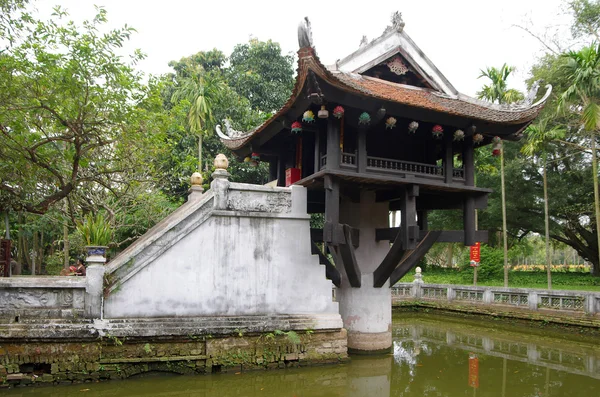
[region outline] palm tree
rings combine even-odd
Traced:
[[[570,84],[558,100],[561,109],[570,104],[570,109],[578,113],[582,128],[590,134],[592,154],[592,165],[594,188],[594,207],[596,222],[596,231],[598,242],[598,260],[600,264],[600,199],[598,187],[598,168],[596,150],[596,135],[600,129],[600,44],[593,44],[578,51],[571,51],[563,55],[567,61],[564,67],[567,76],[567,80]]]
[[[524,97],[520,91],[513,89],[507,89],[507,80],[509,76],[515,69],[514,67],[504,64],[500,69],[493,67],[488,67],[485,71],[481,70],[480,78],[484,77],[489,79],[491,83],[490,85],[484,85],[481,91],[477,93],[479,99],[485,99],[491,102],[500,104],[505,103],[512,103],[523,99]]]
[[[512,89],[507,89],[507,80],[511,72],[514,71],[514,67],[504,64],[500,69],[493,67],[488,67],[485,71],[481,70],[481,74],[478,78],[485,77],[490,80],[490,85],[484,85],[481,91],[477,93],[479,99],[485,99],[491,102],[496,102],[500,104],[515,102],[524,98],[523,94],[516,90]],[[504,268],[504,286],[508,288],[508,267],[507,250],[508,252],[507,241],[506,210],[504,171],[504,146],[502,145],[500,152],[501,195],[502,207],[503,229]]]
[[[557,126],[548,129],[547,118],[534,125],[530,125],[526,130],[527,140],[521,149],[524,154],[532,156],[541,151],[544,200],[545,228],[545,243],[547,274],[548,289],[552,289],[551,269],[549,223],[548,195],[547,174],[547,150],[550,142],[558,139],[562,139],[565,135],[565,130]]]
[[[224,82],[216,73],[210,72],[205,72],[203,68],[198,67],[190,76],[184,79],[172,95],[171,101],[176,103],[182,100],[186,100],[190,102],[190,106],[187,117],[187,122],[190,132],[198,136],[198,167],[200,172],[202,172],[202,153],[203,137],[209,134],[215,121],[212,109],[225,86]]]

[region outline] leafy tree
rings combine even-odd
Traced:
[[[577,38],[584,36],[593,36],[598,41],[600,41],[600,36],[598,32],[600,31],[600,1],[580,0],[574,0],[569,3],[569,6],[573,13],[575,21],[571,29],[573,36]]]
[[[227,71],[227,80],[230,86],[243,97],[248,99],[252,107],[266,113],[271,113],[279,109],[289,97],[294,83],[293,74],[293,57],[289,55],[282,55],[280,45],[270,40],[263,42],[253,38],[246,44],[240,44],[235,47],[230,57],[230,66]]]
[[[596,224],[597,246],[600,247],[600,195],[598,185],[598,169],[596,147],[597,134],[600,130],[600,44],[594,44],[579,51],[571,51],[565,55],[567,62],[564,67],[566,71],[569,86],[560,97],[560,104],[573,104],[571,109],[578,112],[582,128],[590,134],[592,154],[592,168],[594,187],[594,208]],[[598,254],[600,257],[600,249],[598,249]]]

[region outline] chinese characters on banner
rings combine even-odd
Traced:
[[[479,266],[480,260],[480,242],[476,242],[475,245],[471,246],[470,249],[470,266],[475,266],[473,267]]]

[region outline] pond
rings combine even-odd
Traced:
[[[492,318],[483,319],[463,318],[434,314],[397,313],[394,317],[393,340],[393,353],[385,356],[365,357],[354,356],[349,363],[327,366],[200,376],[178,376],[166,374],[150,374],[125,380],[64,386],[19,388],[1,391],[4,396],[68,397],[75,396],[95,397],[158,396],[181,397],[186,396],[251,396],[386,396],[448,396],[493,396],[526,397],[549,396],[600,396],[600,348],[595,339],[584,331],[565,333],[554,332],[547,327],[526,326]]]

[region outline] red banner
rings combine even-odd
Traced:
[[[480,242],[476,242],[475,245],[471,246],[470,249],[470,256],[471,266],[476,266],[479,264],[480,260]]]
[[[479,376],[478,372],[479,368],[478,358],[474,353],[470,353],[469,358],[469,379],[468,377],[469,386],[474,388],[478,388],[479,386]]]

